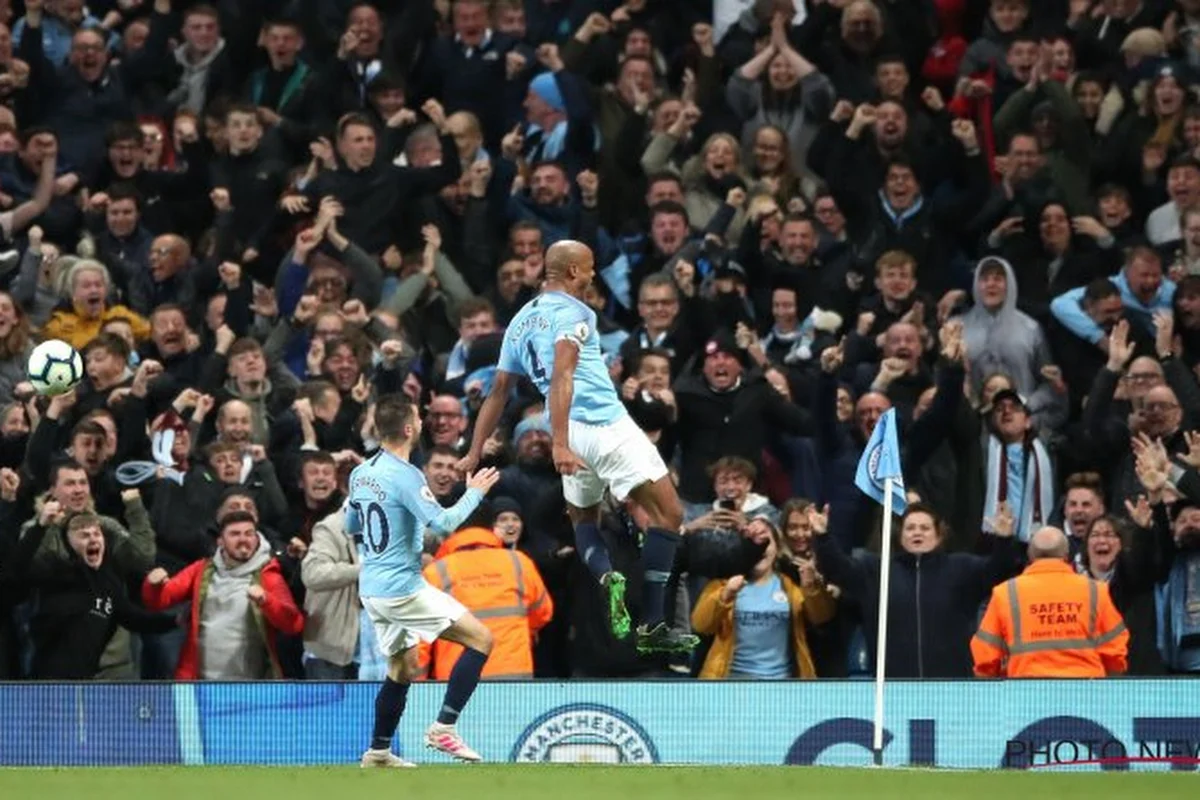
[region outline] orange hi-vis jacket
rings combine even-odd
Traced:
[[[1125,672],[1129,635],[1122,617],[1112,602],[1107,585],[1078,574],[1066,562],[1042,558],[1030,564],[1021,575],[995,587],[981,625],[971,643],[975,675],[983,677],[1056,678],[1092,678]]]
[[[493,634],[494,644],[481,675],[483,679],[516,679],[533,677],[533,636],[552,619],[553,603],[537,568],[524,553],[506,548],[495,533],[485,528],[466,528],[448,537],[437,552],[437,559],[423,570],[424,577],[432,585],[451,595],[468,608]],[[433,680],[446,680],[462,651],[461,645],[439,638],[431,645],[421,644],[419,651],[421,672]]]

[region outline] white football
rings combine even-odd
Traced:
[[[66,393],[76,386],[84,376],[84,364],[81,355],[69,344],[60,340],[48,340],[38,345],[31,354],[27,366],[28,379],[38,393],[45,396],[54,396]]]

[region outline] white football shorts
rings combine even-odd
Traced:
[[[600,504],[607,488],[618,501],[624,501],[634,489],[645,483],[656,481],[668,474],[668,470],[658,450],[630,416],[625,416],[609,425],[592,425],[572,420],[569,424],[569,447],[588,467],[563,477],[564,500],[579,508],[586,508]]]
[[[466,607],[453,597],[439,589],[426,585],[414,594],[397,598],[362,598],[362,603],[373,623],[381,652],[389,658],[415,646],[420,642],[432,643],[467,612]]]

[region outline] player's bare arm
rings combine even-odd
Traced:
[[[573,474],[584,464],[569,448],[569,418],[574,389],[574,379],[579,357],[579,345],[569,340],[560,340],[555,344],[554,366],[551,381],[549,404],[552,439],[552,456],[555,467],[563,475]]]
[[[482,456],[484,445],[496,430],[508,399],[513,377],[513,373],[497,370],[490,393],[481,406],[475,425],[470,448],[467,454],[457,462],[457,469],[464,474],[470,474],[475,470]]]

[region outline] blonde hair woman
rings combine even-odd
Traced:
[[[836,601],[820,582],[811,564],[800,572],[800,585],[778,570],[777,560],[782,547],[782,537],[778,529],[764,518],[755,518],[748,526],[767,529],[770,535],[766,551],[748,575],[709,582],[700,596],[692,615],[692,624],[697,633],[715,636],[699,676],[703,679],[735,678],[756,679],[815,678],[816,672],[807,640],[805,622],[817,625],[829,621],[836,614]]]
[[[709,136],[700,151],[685,162],[681,170],[677,170],[670,162],[671,154],[688,133],[698,119],[699,111],[690,105],[667,130],[654,135],[644,153],[641,161],[644,172],[649,175],[665,171],[679,173],[684,187],[684,202],[690,226],[695,229],[704,229],[721,207],[732,187],[745,184],[740,145],[729,133],[715,133]],[[745,222],[744,209],[739,208],[725,235],[726,241],[734,242],[738,240]]]

